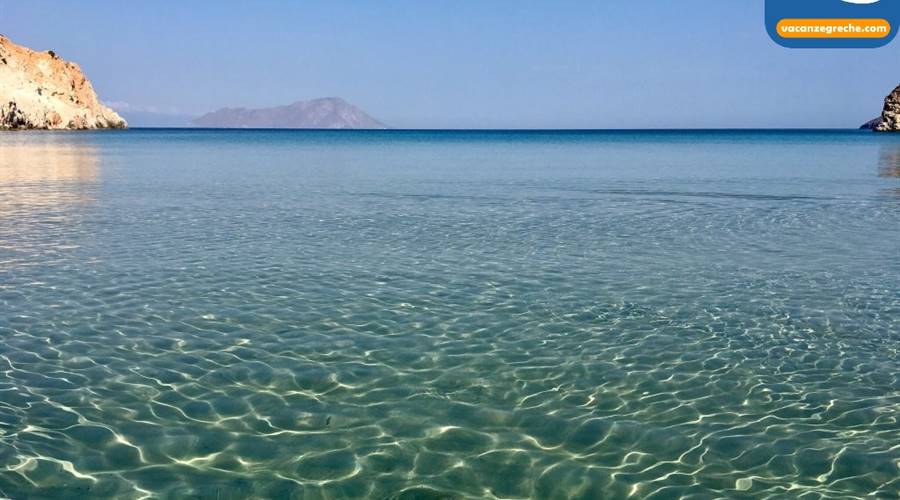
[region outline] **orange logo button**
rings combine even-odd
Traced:
[[[783,19],[777,23],[777,34],[784,38],[885,38],[889,36],[892,28],[889,22],[884,19]]]

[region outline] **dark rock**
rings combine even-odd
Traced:
[[[860,127],[860,130],[874,130],[881,121],[880,117],[872,120],[864,124]]]

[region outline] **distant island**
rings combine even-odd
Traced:
[[[193,124],[200,127],[219,128],[266,128],[289,129],[384,129],[388,127],[355,106],[338,97],[330,97],[297,102],[288,105],[261,109],[233,108],[224,108],[204,115],[193,120]]]
[[[0,34],[0,130],[29,129],[81,129],[126,128],[127,124],[117,113],[100,102],[91,84],[84,75],[78,65],[62,59],[53,51],[39,52],[16,44]]]

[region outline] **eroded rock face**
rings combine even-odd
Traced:
[[[876,125],[874,130],[881,132],[900,132],[900,85],[886,98],[880,122]]]
[[[0,129],[75,129],[124,128],[128,125],[118,114],[100,102],[91,84],[82,73],[78,65],[61,59],[53,51],[37,52],[14,43],[0,34]]]

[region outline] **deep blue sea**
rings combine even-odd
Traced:
[[[829,131],[529,132],[375,132],[138,130],[100,133],[5,133],[0,136],[0,497],[18,498],[541,498],[899,498],[900,478],[900,135]]]

